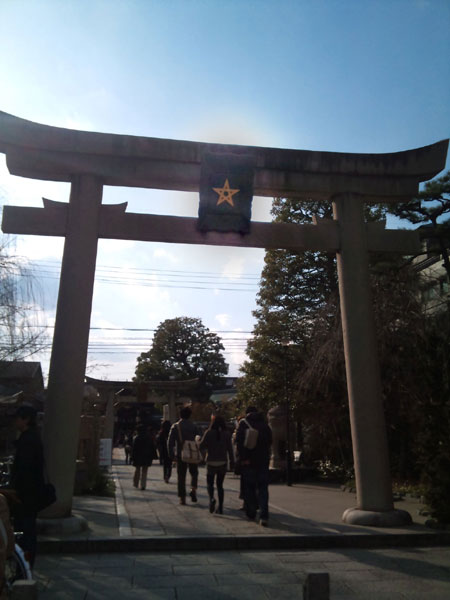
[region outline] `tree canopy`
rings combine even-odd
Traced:
[[[447,275],[450,281],[450,261],[449,257],[450,239],[450,170],[441,177],[430,181],[425,184],[423,191],[418,194],[416,198],[409,202],[392,205],[389,210],[392,214],[413,224],[420,225],[421,236],[427,243],[427,253],[436,252],[442,255]]]
[[[203,325],[201,319],[188,317],[180,317],[172,319],[167,319],[160,324],[155,332],[151,349],[138,357],[134,380],[140,381],[165,380],[173,379],[177,380],[199,378],[201,385],[208,385],[212,386],[218,383],[223,376],[227,374],[228,368],[222,353],[224,348],[219,337]]]

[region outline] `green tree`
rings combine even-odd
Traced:
[[[303,361],[307,344],[314,326],[314,316],[320,308],[325,305],[333,289],[337,289],[335,258],[331,255],[309,251],[300,254],[284,250],[268,250],[266,254],[257,301],[258,307],[253,313],[257,320],[252,339],[248,341],[247,352],[249,359],[242,367],[243,376],[238,385],[240,403],[256,403],[263,411],[279,403],[284,397],[283,385],[285,362],[289,357],[288,378],[292,383],[292,368],[300,369]],[[275,222],[311,223],[313,214],[323,218],[332,218],[332,208],[329,203],[315,202],[304,203],[289,199],[275,199],[272,211]],[[286,340],[292,343],[288,357],[281,343]]]
[[[428,317],[425,323],[426,335],[421,353],[422,361],[418,364],[421,392],[419,400],[414,406],[417,425],[417,432],[414,459],[420,468],[421,480],[424,486],[425,501],[431,510],[431,516],[441,523],[450,523],[450,505],[448,499],[450,495],[450,353],[449,349],[450,329],[450,318],[449,311],[443,310]]]
[[[436,252],[442,255],[447,275],[450,282],[450,261],[449,257],[450,239],[450,170],[441,177],[430,181],[425,184],[424,189],[414,200],[406,203],[394,204],[389,210],[392,214],[413,224],[420,225],[421,236],[427,243],[427,252]]]
[[[247,353],[249,358],[242,367],[243,376],[238,383],[238,399],[241,404],[254,403],[265,411],[272,406],[283,403],[285,399],[285,380],[293,418],[301,423],[305,445],[309,446],[311,456],[319,453],[329,455],[333,453],[341,460],[344,453],[349,455],[348,411],[346,396],[335,254],[309,251],[297,253],[281,250],[266,251],[265,262],[257,301],[258,307],[253,313],[257,320],[253,338],[248,342]],[[312,223],[313,216],[332,219],[332,206],[328,202],[275,199],[272,211],[275,222]],[[367,219],[374,220],[384,217],[384,208],[372,207],[366,210]],[[289,340],[290,346],[282,346],[283,340]]]
[[[222,354],[224,348],[219,337],[204,326],[199,318],[180,317],[166,320],[159,325],[155,333],[151,349],[138,357],[135,377],[136,381],[168,380],[173,379],[177,380],[199,378],[199,385],[198,394],[204,396],[207,388],[220,383],[220,378],[227,374],[228,367]]]

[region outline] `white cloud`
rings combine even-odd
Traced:
[[[6,205],[29,206],[43,208],[42,197],[58,201],[68,202],[70,193],[70,184],[66,183],[31,179],[17,176],[11,175],[8,170],[5,157],[1,154],[0,167],[1,191],[1,203]]]
[[[240,279],[244,271],[245,261],[245,256],[236,256],[229,259],[223,267],[222,270],[222,275],[227,278],[231,280],[236,280]]]
[[[162,259],[167,260],[172,263],[175,264],[179,262],[179,261],[178,257],[174,254],[161,247],[157,247],[154,251],[153,253],[153,257]]]
[[[251,217],[253,221],[266,222],[272,222],[272,216],[270,212],[272,207],[273,198],[269,197],[264,197],[254,196],[252,203],[252,213]]]
[[[87,119],[82,117],[78,114],[74,112],[70,115],[64,116],[61,121],[61,127],[75,130],[86,131],[95,131],[95,127],[91,121]]]
[[[223,313],[215,316],[215,318],[223,328],[229,325],[230,321],[230,315],[225,313]]]
[[[41,236],[26,236],[17,238],[16,253],[26,257],[32,260],[56,259],[59,261],[62,259],[64,247],[64,238]]]

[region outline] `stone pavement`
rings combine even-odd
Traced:
[[[172,552],[78,555],[44,555],[38,557],[35,572],[39,585],[39,600],[92,600],[96,599],[177,600],[301,600],[302,586],[307,573],[316,572],[328,572],[330,576],[330,600],[448,600],[450,596],[450,547],[434,548],[384,549],[353,549],[306,551],[247,551],[180,553]]]
[[[224,515],[209,514],[204,468],[200,469],[198,502],[180,506],[177,498],[175,473],[169,485],[163,482],[161,465],[155,464],[150,468],[147,491],[136,490],[132,485],[133,467],[125,465],[122,454],[116,450],[113,471],[116,477],[116,498],[76,497],[73,511],[84,516],[90,525],[87,532],[62,536],[40,536],[35,575],[39,582],[39,599],[143,598],[198,599],[244,599],[256,596],[262,599],[302,598],[302,586],[308,572],[329,572],[332,599],[386,599],[450,598],[450,532],[437,532],[424,527],[424,518],[418,515],[419,503],[402,501],[396,506],[410,511],[415,522],[411,527],[386,529],[353,526],[341,523],[343,510],[355,504],[355,495],[342,492],[338,486],[303,483],[288,487],[282,484],[270,485],[270,519],[268,528],[247,520],[239,509],[238,478],[228,473],[225,483]]]
[[[132,484],[133,467],[124,464],[123,451],[116,449],[113,473],[116,479],[116,498],[74,497],[74,512],[82,515],[89,521],[89,531],[62,536],[40,536],[40,552],[164,550],[205,550],[297,548],[301,549],[360,546],[445,545],[450,542],[450,532],[436,532],[424,526],[425,518],[417,514],[421,504],[411,501],[400,501],[395,506],[409,511],[414,519],[413,526],[392,529],[357,526],[341,523],[341,517],[345,509],[355,505],[356,501],[354,494],[342,492],[339,486],[306,482],[289,487],[283,484],[270,485],[270,512],[269,527],[262,527],[256,522],[248,521],[239,509],[241,502],[238,497],[239,478],[229,472],[225,480],[225,503],[223,515],[209,514],[204,467],[200,467],[198,502],[193,505],[188,496],[186,506],[179,506],[175,472],[169,484],[163,482],[162,467],[155,463],[149,470],[147,490],[135,489]]]

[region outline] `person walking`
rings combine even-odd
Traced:
[[[194,441],[199,434],[198,427],[189,420],[193,411],[187,406],[180,409],[180,418],[177,422],[173,424],[170,430],[168,442],[168,453],[171,460],[176,460],[177,466],[177,477],[178,495],[180,504],[186,505],[186,477],[188,468],[191,478],[191,487],[190,496],[193,503],[197,502],[198,470],[198,464],[184,462],[181,458],[182,449],[184,440]]]
[[[204,434],[200,444],[200,451],[206,451],[207,479],[207,486],[209,497],[209,512],[214,513],[216,502],[214,496],[214,482],[216,481],[218,500],[217,514],[223,514],[224,493],[223,484],[227,469],[229,459],[230,469],[234,469],[234,455],[232,446],[230,433],[228,432],[224,418],[218,415],[213,415],[210,426]]]
[[[13,505],[14,530],[23,532],[21,545],[32,568],[35,560],[37,539],[36,522],[44,487],[44,462],[43,447],[37,427],[37,411],[30,405],[22,405],[17,408],[15,419],[15,425],[20,434],[15,443],[16,449],[11,471],[9,487],[15,490],[19,502]]]
[[[239,483],[240,481],[239,490],[239,499],[243,501],[239,509],[243,511],[245,510],[243,490],[243,484],[242,471],[238,453],[237,451],[236,436],[240,421],[244,418],[244,415],[239,415],[236,420],[236,426],[233,432],[232,437],[232,445],[234,453],[235,461],[234,474],[239,476]]]
[[[137,429],[137,434],[133,441],[131,453],[131,464],[135,466],[135,471],[133,479],[133,484],[136,489],[140,486],[140,490],[145,490],[146,486],[148,469],[151,465],[153,461],[157,456],[154,440],[150,432],[148,427],[144,425],[140,425]]]
[[[168,419],[162,422],[160,430],[157,437],[157,446],[160,460],[163,466],[163,477],[165,482],[168,483],[170,479],[172,470],[172,461],[170,458],[168,450],[168,439],[171,427],[171,423]]]
[[[125,462],[127,465],[131,463],[131,453],[133,441],[133,433],[134,432],[130,431],[126,433],[124,440]]]
[[[263,415],[257,411],[256,407],[250,406],[246,410],[246,417],[240,421],[236,435],[236,442],[238,455],[241,465],[245,511],[249,519],[255,519],[259,505],[260,517],[259,524],[267,527],[269,518],[268,503],[269,465],[272,441],[272,431],[265,421]],[[246,433],[249,428],[258,431],[256,445],[252,448],[247,447]]]

